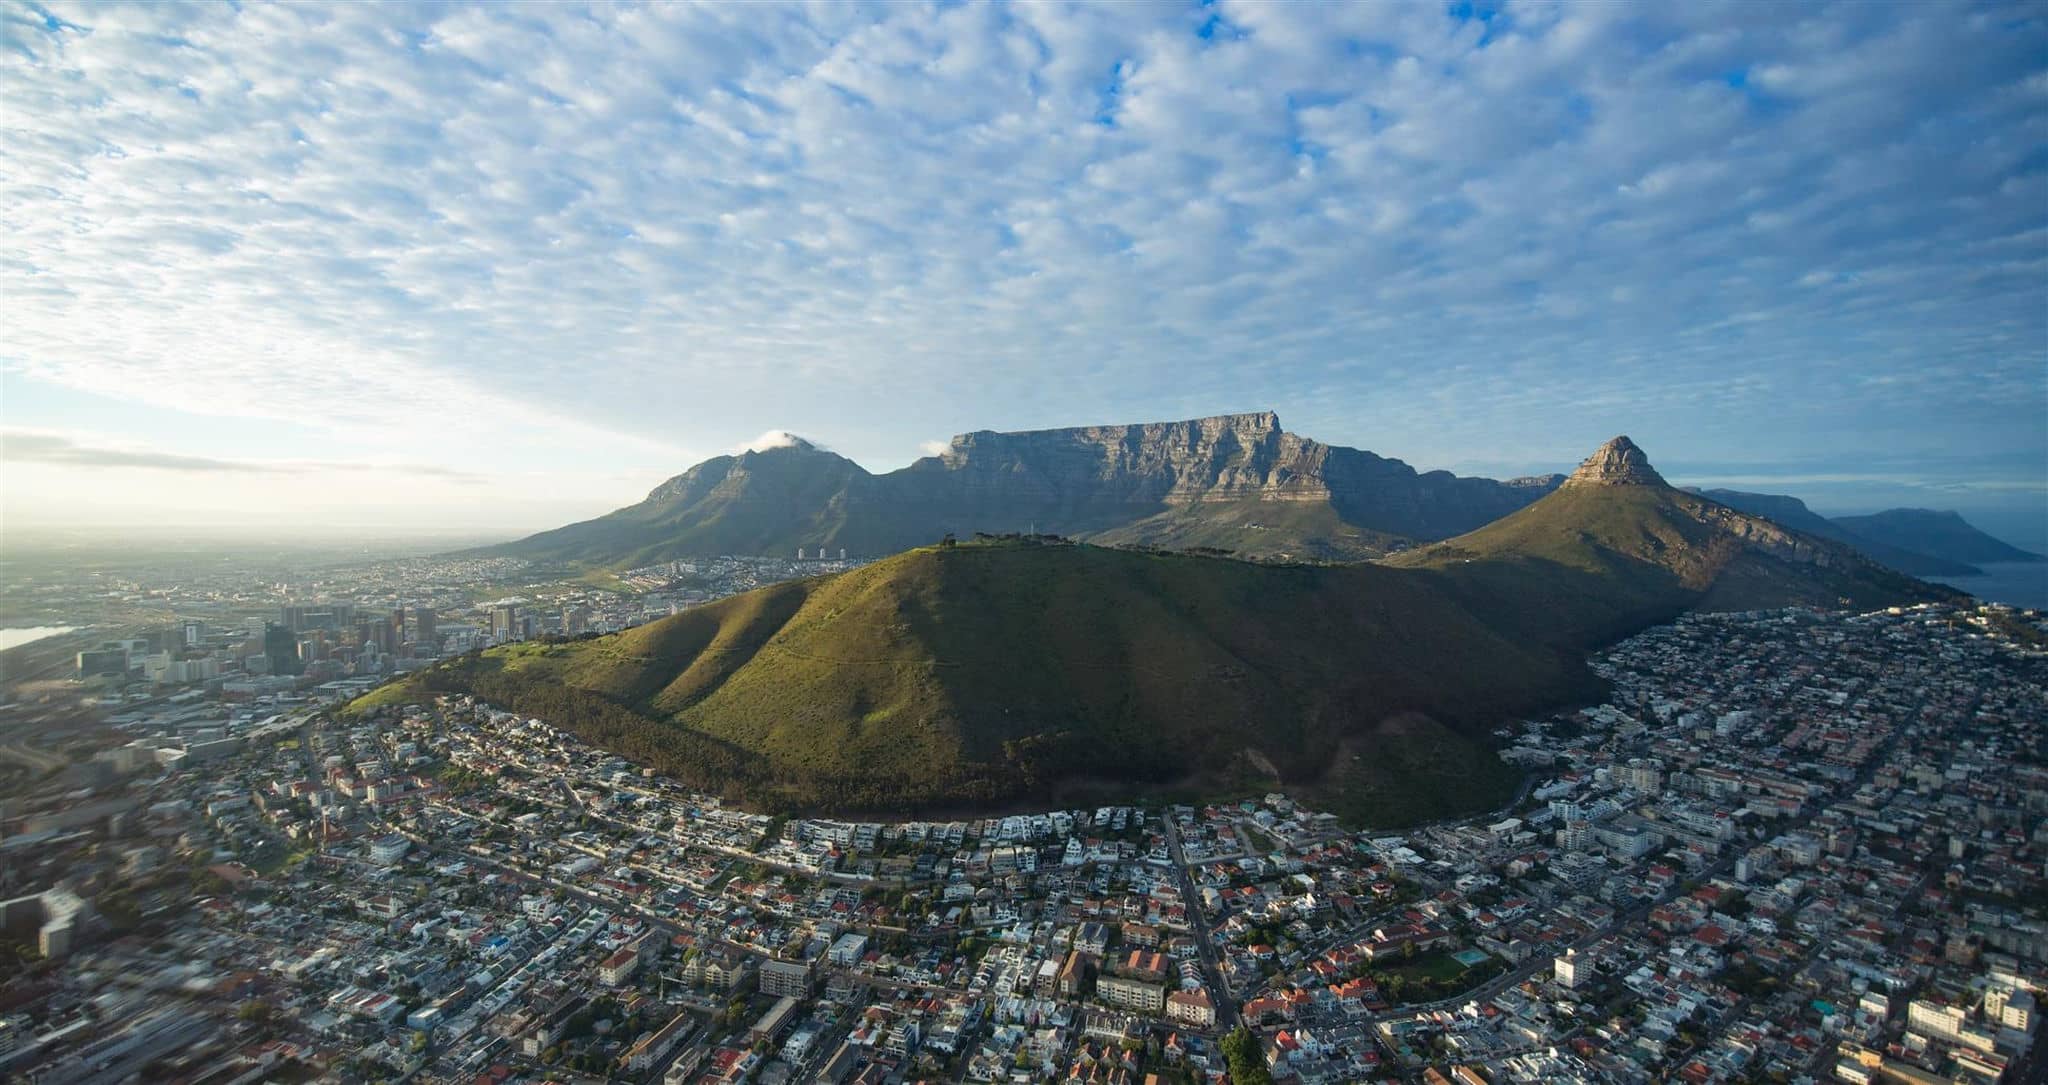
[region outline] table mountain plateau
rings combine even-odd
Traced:
[[[853,557],[876,557],[937,541],[947,534],[1045,533],[1113,543],[1228,549],[1249,557],[1352,560],[1467,531],[1529,504],[1555,486],[1561,475],[1501,481],[1417,471],[1400,461],[1287,433],[1271,411],[1162,423],[1071,428],[1017,433],[977,432],[956,436],[944,451],[892,472],[873,475],[850,460],[805,441],[708,460],[657,487],[638,505],[486,550],[490,553],[618,568],[721,554],[793,554],[799,548],[845,549]]]

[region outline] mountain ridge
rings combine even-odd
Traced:
[[[1528,507],[1467,534],[1389,558],[1387,563],[1412,568],[1453,569],[1466,579],[1512,577],[1559,581],[1589,575],[1613,580],[1608,593],[1684,599],[1688,609],[1749,610],[1788,605],[1877,606],[1906,597],[1945,598],[1960,594],[1892,570],[1843,544],[1809,535],[1665,483],[1627,437],[1617,437],[1594,451],[1565,485]],[[1572,612],[1571,599],[1557,599],[1561,614]]]
[[[1955,511],[1914,508],[1895,508],[1868,515],[1835,517],[1835,523],[1856,534],[1889,546],[1933,554],[1948,560],[1991,563],[2004,562],[2038,563],[2048,561],[2048,557],[2010,545],[1977,529]]]
[[[1972,564],[1893,545],[1859,535],[1842,524],[1814,512],[1800,499],[1792,496],[1717,489],[1696,489],[1702,495],[1734,508],[1770,519],[1792,529],[1845,544],[1894,569],[1917,576],[1953,576],[1978,574],[1983,571]]]
[[[797,437],[778,447],[711,458],[654,487],[643,501],[596,518],[473,552],[621,567],[729,553],[769,554],[819,546],[870,558],[935,541],[946,534],[1024,532],[1057,534],[1145,545],[1181,538],[1185,545],[1219,545],[1256,557],[1356,560],[1470,529],[1529,503],[1561,482],[1563,476],[1530,476],[1505,482],[1415,469],[1399,460],[1344,446],[1328,445],[1284,430],[1276,412],[1261,411],[1167,422],[960,433],[939,453],[882,475]],[[1274,511],[1269,525],[1258,510]]]

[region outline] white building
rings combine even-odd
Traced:
[[[403,836],[394,833],[373,841],[369,848],[371,861],[389,866],[398,864],[410,850],[411,842]]]
[[[1589,977],[1589,962],[1578,957],[1576,949],[1571,949],[1564,955],[1555,958],[1553,968],[1555,982],[1567,988],[1576,988],[1584,980]]]

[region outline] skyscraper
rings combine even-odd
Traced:
[[[411,613],[412,628],[410,632],[410,639],[426,649],[437,651],[439,644],[436,622],[436,611],[430,607],[413,607]]]
[[[378,654],[388,654],[395,650],[397,641],[396,614],[390,618],[365,620],[357,624],[358,645],[367,648],[374,648]]]
[[[296,675],[302,673],[303,668],[299,657],[297,639],[289,627],[275,623],[266,623],[263,639],[264,652],[269,664],[269,672],[274,675]]]
[[[589,631],[591,613],[588,607],[579,606],[565,609],[562,614],[562,632],[568,636],[577,636]]]
[[[523,631],[519,620],[520,616],[518,606],[510,604],[500,604],[491,609],[491,633],[500,643],[520,638]]]

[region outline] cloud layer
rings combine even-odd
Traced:
[[[368,464],[360,461],[247,460],[185,455],[144,448],[80,439],[66,434],[17,430],[0,430],[0,461],[18,464],[39,464],[88,469],[134,469],[209,474],[255,474],[284,475],[348,471],[371,466],[406,476],[463,482],[482,481],[479,475],[434,464],[390,463]]]
[[[1826,474],[1871,454],[1983,445],[2036,468],[2048,460],[2048,31],[2039,7],[1949,4],[1360,6],[1295,4],[926,6],[39,6],[9,8],[0,65],[0,232],[0,365],[19,377],[161,409],[166,449],[208,417],[281,421],[305,427],[305,458],[432,437],[466,471],[635,462],[675,470],[689,451],[736,447],[769,424],[818,435],[879,469],[908,459],[936,432],[1151,419],[1275,406],[1293,429],[1430,464],[1568,465],[1599,439],[1627,429],[1663,459],[1770,461]]]

